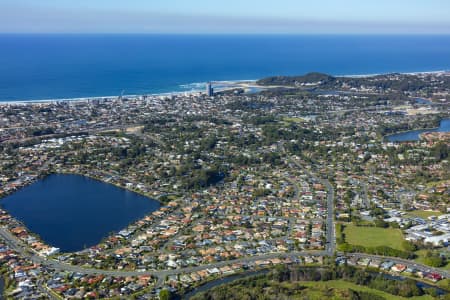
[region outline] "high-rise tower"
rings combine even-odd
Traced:
[[[214,90],[212,86],[212,83],[210,82],[208,82],[206,86],[206,94],[210,97],[214,96]]]

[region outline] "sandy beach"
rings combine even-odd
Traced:
[[[29,105],[44,104],[62,102],[84,102],[96,100],[115,100],[119,98],[118,94],[109,96],[96,96],[90,97],[68,98],[47,99],[29,100],[28,99],[8,101],[0,101],[0,106],[9,105]],[[257,84],[257,80],[228,80],[224,81],[211,81],[215,92],[222,92],[240,88],[246,90],[256,89],[265,90],[273,88],[278,88],[284,86],[262,86]],[[202,82],[180,85],[181,86],[196,86],[190,90],[148,94],[129,94],[121,96],[124,98],[136,99],[143,96],[152,97],[190,96],[197,95],[205,92],[207,82]],[[397,73],[400,74],[411,75],[450,74],[450,71],[441,70],[439,71],[415,72],[403,73]],[[338,77],[350,77],[359,78],[383,75],[389,75],[387,74],[375,74],[353,75],[331,75]]]
[[[61,102],[85,102],[97,100],[116,100],[120,97],[116,95],[114,96],[95,96],[91,97],[69,98],[48,99],[32,100],[27,100],[1,101],[0,106],[9,105],[30,105],[45,104]],[[239,88],[246,89],[256,88],[261,89],[266,89],[269,87],[260,86],[256,84],[256,80],[237,80],[235,81],[216,81],[212,82],[215,92],[222,92],[231,90]],[[182,96],[188,96],[197,95],[204,93],[205,89],[200,89],[201,88],[184,91],[177,91],[164,93],[148,94],[137,95],[135,94],[126,94],[121,97],[126,98],[136,99],[143,96],[150,97],[159,97]],[[204,83],[205,88],[206,88],[206,83]]]

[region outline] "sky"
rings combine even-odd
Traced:
[[[208,0],[0,0],[0,33],[149,33],[210,34],[450,34],[450,1],[446,0],[269,0],[224,0],[220,1]]]

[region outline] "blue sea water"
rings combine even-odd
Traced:
[[[198,83],[209,81],[255,79],[275,75],[296,75],[314,71],[338,75],[450,70],[450,35],[420,36],[382,36],[272,35],[74,35],[0,35],[0,101],[68,98],[118,95],[124,90],[126,94],[149,94],[190,90],[201,87]]]

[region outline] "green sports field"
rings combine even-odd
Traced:
[[[352,224],[346,224],[344,229],[345,237],[346,242],[353,245],[359,245],[367,247],[387,246],[393,248],[393,249],[404,250],[402,244],[404,240],[403,234],[400,229],[385,228],[369,227],[358,227]]]

